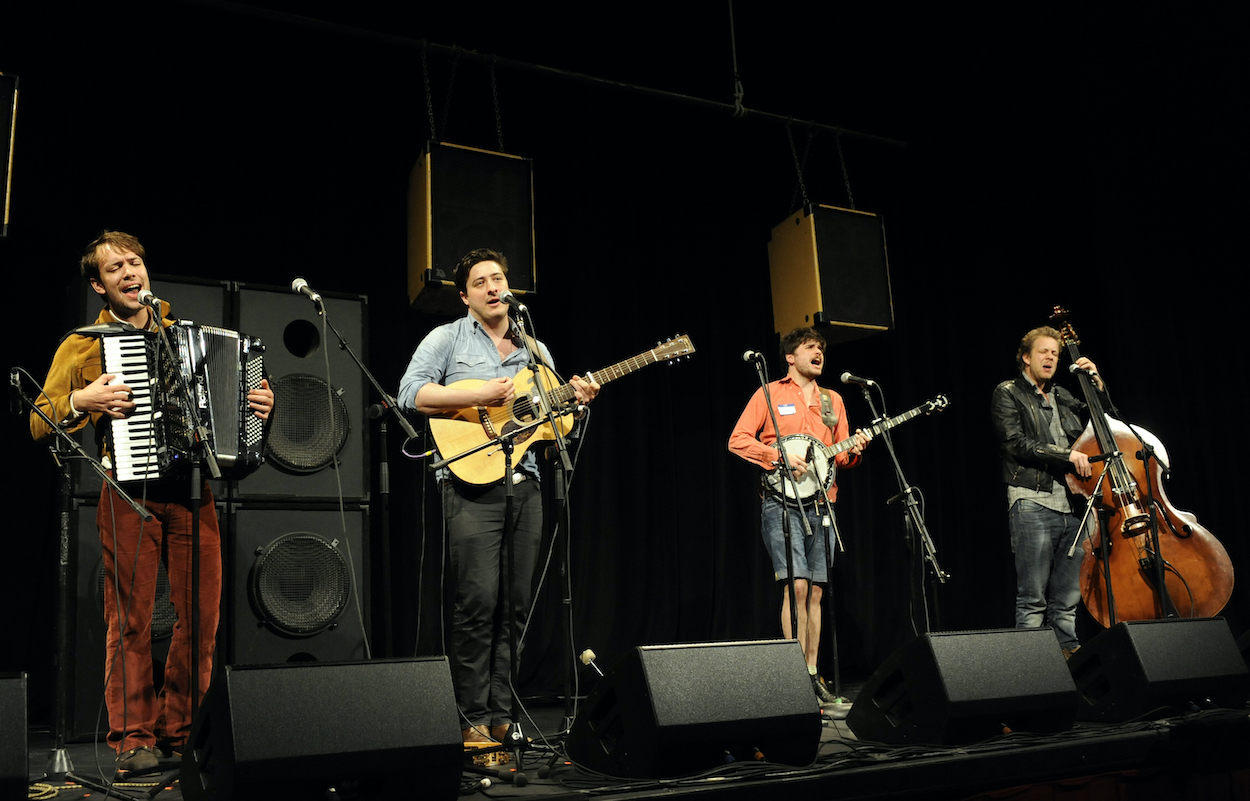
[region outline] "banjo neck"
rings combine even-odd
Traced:
[[[867,430],[874,437],[879,435],[903,423],[911,420],[920,415],[927,415],[944,409],[950,404],[945,395],[940,395],[933,399],[897,416],[880,421],[869,426]],[[854,447],[857,439],[853,436],[829,447],[829,457],[836,456]]]

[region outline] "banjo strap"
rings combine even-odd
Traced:
[[[834,409],[832,400],[831,391],[818,387],[820,395],[821,405],[821,415],[823,423],[832,431],[836,429],[839,419]]]

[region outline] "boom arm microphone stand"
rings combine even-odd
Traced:
[[[17,376],[18,367],[11,372],[11,394],[47,424],[55,436],[51,449],[53,457],[62,470],[61,489],[62,508],[58,562],[58,593],[57,654],[55,676],[54,741],[43,778],[55,781],[68,780],[102,793],[132,798],[103,783],[75,772],[66,744],[70,713],[68,697],[68,667],[71,657],[69,610],[74,606],[74,593],[68,572],[71,562],[68,523],[68,509],[70,476],[69,465],[72,459],[87,465],[126,503],[145,521],[151,521],[152,514],[122,489],[98,460],[90,456],[63,426],[54,421],[29,397],[22,391]],[[58,446],[65,446],[68,452],[58,451]]]
[[[387,414],[395,419],[409,441],[415,441],[420,437],[401,411],[397,400],[385,389],[334,325],[319,294],[314,292],[309,295],[326,325],[338,340],[340,350],[345,351],[355,363],[381,399],[380,403],[370,406],[366,411],[368,418],[380,420],[382,470],[379,478],[382,503],[382,516],[383,564],[388,566],[382,573],[384,650],[388,655],[391,650],[391,583],[389,567],[389,473],[386,452]],[[368,636],[365,640],[366,658],[371,657]]]
[[[906,507],[905,524],[913,543],[919,541],[923,560],[931,567],[933,577],[940,583],[944,583],[950,576],[940,566],[937,561],[936,549],[930,536],[917,499],[918,490],[910,484],[900,464],[888,427],[881,426],[881,435],[894,467],[900,491],[887,502],[891,504],[902,499]],[[885,420],[884,412],[878,413],[868,386],[861,383],[861,391],[873,415],[875,429],[880,421]],[[940,630],[941,622],[938,600],[935,594],[934,601],[934,616]],[[926,605],[925,610],[925,631],[929,630]],[[923,567],[918,578],[923,589]]]

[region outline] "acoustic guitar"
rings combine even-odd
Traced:
[[[429,418],[430,429],[440,454],[446,457],[466,452],[545,417],[543,398],[557,414],[576,403],[574,387],[561,383],[555,372],[539,364],[537,377],[529,367],[514,375],[515,399],[507,405],[495,407],[469,407]],[[694,353],[695,349],[688,336],[682,335],[616,364],[586,374],[586,380],[596,382],[601,386],[650,364],[678,359]],[[504,475],[504,455],[501,445],[484,449],[447,465],[456,477],[470,484],[485,485],[501,480]],[[556,439],[551,425],[548,421],[516,437],[511,462],[515,466],[530,446],[539,441]],[[563,436],[571,430],[573,421],[570,415],[556,416],[556,424]],[[477,379],[467,379],[451,383],[450,388],[472,388],[487,382]]]

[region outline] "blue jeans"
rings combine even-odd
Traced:
[[[798,506],[790,503],[791,550],[795,577],[824,584],[828,581],[825,551],[824,509],[830,509],[830,523],[832,524],[832,506],[822,503],[818,508],[811,499],[803,503],[813,536],[808,536]],[[766,495],[761,502],[761,528],[762,536],[774,568],[775,580],[788,580],[787,564],[782,519],[782,502],[770,495]],[[831,548],[837,548],[833,529],[829,528],[828,535]]]
[[[1070,559],[1067,552],[1077,534],[1080,518],[1072,514],[1053,511],[1029,500],[1019,500],[1009,510],[1009,526],[1017,578],[1017,593],[1014,624],[1018,628],[1037,628],[1047,624],[1055,630],[1062,648],[1076,648],[1079,644],[1075,630],[1075,610],[1080,598],[1079,584],[1083,550],[1078,547]]]

